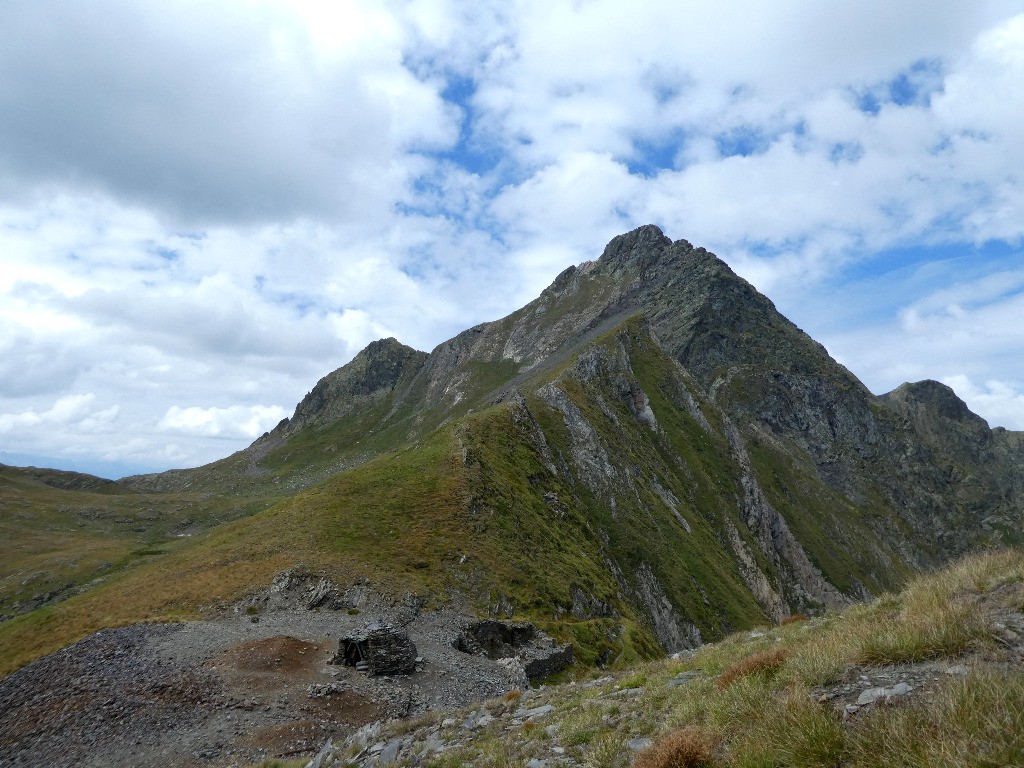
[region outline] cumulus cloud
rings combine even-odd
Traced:
[[[98,409],[93,405],[97,397],[92,393],[65,395],[57,399],[50,408],[42,411],[28,410],[17,413],[0,413],[0,433],[16,433],[33,429],[38,427],[52,429],[72,429],[76,431],[90,433],[100,431],[117,417],[119,408],[116,404],[106,408]]]
[[[856,329],[841,322],[820,337],[829,349],[876,392],[889,391],[903,382],[928,378],[943,381],[953,386],[973,410],[995,424],[1019,429],[1024,413],[1012,392],[1019,392],[1024,378],[1024,342],[1018,330],[1024,323],[1024,281],[1018,269],[983,272],[967,255],[939,264],[926,264],[903,279],[904,285],[942,285],[925,292],[916,300],[896,304],[893,310]],[[872,285],[861,286],[861,291],[869,294]],[[886,292],[879,279],[879,293]],[[840,305],[847,295],[832,303]]]
[[[989,381],[1017,390],[1023,279],[1017,265],[1023,228],[1024,126],[1017,95],[1024,70],[1024,17],[1017,2],[779,3],[761,6],[737,1],[669,3],[411,0],[405,3],[282,1],[160,4],[115,0],[70,6],[45,0],[8,7],[0,34],[0,419],[8,445],[25,455],[86,456],[147,468],[203,463],[242,445],[292,408],[312,383],[374,339],[391,335],[426,350],[469,325],[504,315],[529,300],[566,265],[598,256],[609,237],[648,221],[717,252],[878,391],[924,376],[959,381],[977,391],[970,404],[1007,412],[1019,403]],[[61,421],[55,404],[86,391],[97,397],[76,420]],[[89,443],[88,432],[103,429],[105,441]]]
[[[278,406],[232,406],[224,408],[214,407],[208,408],[171,406],[157,425],[161,430],[213,437],[253,439],[272,428],[290,414]]]
[[[1018,117],[1003,114],[1014,102],[999,84],[1016,82],[1019,17],[999,21],[1009,6],[996,3],[966,7],[952,3],[928,12],[914,4],[847,7],[786,4],[760,10],[734,4],[689,4],[670,14],[656,4],[627,9],[602,2],[579,5],[558,4],[551,14],[522,13],[514,34],[485,61],[474,99],[477,131],[498,141],[530,171],[529,178],[501,191],[492,208],[502,222],[549,221],[560,213],[554,232],[594,230],[578,203],[616,214],[625,223],[652,221],[741,262],[751,242],[768,247],[783,267],[824,275],[866,252],[921,238],[936,240],[1020,237],[1016,183],[1007,183],[1007,162],[1020,158]],[[631,171],[625,180],[568,179],[558,208],[543,194],[545,182],[577,162],[580,156],[602,157]],[[990,78],[996,82],[995,96],[970,97],[987,93]],[[518,196],[527,204],[511,207],[505,201]]]
[[[404,169],[393,162],[395,153],[406,149],[443,146],[453,140],[454,118],[438,94],[438,84],[418,80],[402,66],[400,31],[368,3],[345,3],[320,25],[310,4],[298,4],[305,15],[281,4],[183,2],[157,5],[129,0],[104,0],[85,6],[49,2],[19,2],[8,8],[0,35],[0,189],[10,197],[53,187],[103,191],[126,203],[148,206],[188,222],[261,221],[309,215],[358,218],[373,215],[377,206],[390,200],[403,182]]]

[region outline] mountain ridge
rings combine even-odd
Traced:
[[[425,354],[389,338],[373,342],[348,363],[323,377],[297,405],[294,414],[242,451],[203,467],[120,480],[158,508],[163,498],[217,512],[194,536],[153,551],[123,575],[139,596],[109,613],[118,622],[227,604],[266,584],[275,569],[302,562],[342,586],[367,579],[393,594],[462,595],[483,614],[526,616],[578,646],[581,659],[636,658],[691,645],[764,620],[828,610],[897,586],[913,571],[932,567],[977,546],[1019,543],[1024,495],[1024,441],[1018,433],[989,429],[945,386],[922,381],[878,397],[716,256],[649,225],[613,238],[598,259],[565,269],[535,300],[503,318],[469,328]],[[63,616],[115,598],[109,582],[54,608]]]
[[[879,459],[873,446],[881,440],[907,448],[906,426],[886,418],[879,405],[906,419],[906,406],[898,406],[900,389],[922,391],[928,383],[909,384],[887,395],[874,396],[852,373],[829,357],[827,350],[777,312],[773,304],[712,254],[683,240],[672,241],[652,224],[613,238],[597,261],[567,268],[532,303],[500,320],[478,325],[435,347],[399,399],[414,399],[417,386],[423,398],[441,411],[435,423],[453,415],[473,377],[459,364],[467,359],[485,365],[506,364],[506,370],[476,396],[495,393],[494,402],[506,397],[541,366],[553,367],[591,338],[637,312],[647,315],[662,345],[735,417],[756,419],[777,434],[796,441],[810,456],[825,481],[850,497],[868,498],[860,477],[865,461]],[[975,417],[973,428],[965,422],[956,439],[978,446],[992,437]],[[925,422],[942,416],[936,399],[917,405]],[[881,492],[891,507],[898,503],[894,479]],[[970,412],[954,393],[955,405],[946,397],[946,406],[962,414]],[[948,429],[942,436],[928,435],[925,443],[952,437]],[[918,468],[904,467],[899,470],[919,474]],[[925,484],[940,482],[932,476]]]

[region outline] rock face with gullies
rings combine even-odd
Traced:
[[[944,385],[921,381],[878,397],[715,255],[646,225],[612,239],[598,259],[565,269],[538,298],[504,318],[474,326],[425,354],[388,339],[373,343],[348,364],[322,379],[285,422],[242,454],[253,480],[302,487],[390,451],[410,449],[439,430],[451,429],[460,454],[455,464],[463,485],[451,512],[467,530],[466,556],[424,564],[453,575],[455,588],[488,595],[485,612],[604,622],[598,635],[618,644],[626,626],[643,627],[641,640],[677,650],[752,623],[835,607],[897,585],[917,568],[930,567],[975,546],[1021,543],[1024,526],[1024,440],[1019,433],[991,429]],[[514,576],[507,562],[483,562],[492,548],[534,570],[526,580]],[[501,539],[509,529],[523,534],[516,540]]]

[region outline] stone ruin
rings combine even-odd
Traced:
[[[516,660],[521,666],[530,683],[538,681],[569,666],[573,660],[571,644],[560,645],[550,636],[540,631],[531,623],[485,619],[468,624],[457,637],[453,644],[456,649],[462,652],[486,657],[493,660]]]
[[[351,666],[372,675],[386,675],[409,674],[415,671],[417,659],[417,648],[406,632],[387,625],[371,626],[361,632],[340,639],[338,652],[331,663]]]

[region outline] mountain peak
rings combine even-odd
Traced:
[[[399,341],[394,337],[381,338],[371,342],[358,353],[355,357],[365,356],[371,358],[376,358],[397,353],[399,354],[410,351],[414,352],[417,351]]]
[[[925,380],[912,383],[905,383],[882,397],[887,400],[908,405],[915,405],[937,415],[954,421],[973,424],[980,426],[983,422],[986,432],[989,426],[981,417],[973,413],[962,399],[947,385],[934,380]]]
[[[617,267],[630,265],[639,266],[645,266],[655,259],[660,252],[672,245],[671,239],[666,236],[658,226],[652,224],[648,224],[621,235],[615,237],[609,242],[600,258],[601,263]]]
[[[359,352],[350,362],[322,378],[298,405],[290,421],[278,426],[292,432],[301,427],[314,423],[326,423],[338,418],[394,389],[402,375],[408,368],[419,369],[428,355],[402,343],[392,337],[372,342]]]

